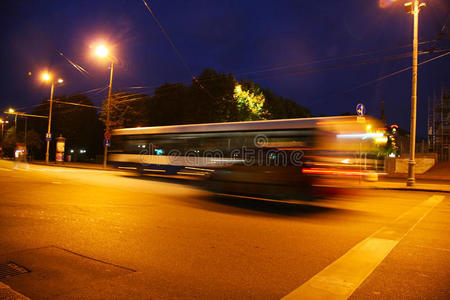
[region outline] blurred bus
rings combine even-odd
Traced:
[[[250,194],[255,195],[276,194],[288,197],[295,193],[309,194],[313,185],[321,179],[339,177],[359,177],[374,173],[380,168],[379,155],[387,139],[382,122],[370,117],[341,116],[331,117],[273,120],[185,125],[119,129],[113,130],[109,162],[120,169],[132,170],[144,174],[208,176],[212,187],[218,191]]]

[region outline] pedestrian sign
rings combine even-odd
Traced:
[[[361,103],[357,104],[356,108],[356,112],[358,116],[364,116],[366,114],[366,110],[365,106]]]
[[[110,139],[105,139],[104,142],[104,147],[110,147],[111,146],[111,142]]]
[[[104,136],[105,140],[109,140],[111,137],[111,133],[108,131],[107,130],[104,134]]]

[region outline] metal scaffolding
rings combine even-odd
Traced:
[[[450,159],[450,92],[443,89],[439,98],[434,96],[432,102],[429,98],[428,105],[428,138],[429,152],[434,152],[438,154],[439,161],[449,161]]]

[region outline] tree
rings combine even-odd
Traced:
[[[171,125],[178,124],[195,123],[197,119],[195,112],[195,102],[192,100],[189,88],[179,83],[166,83],[155,90],[154,96],[150,100],[148,103],[147,114],[147,120],[150,125]]]
[[[27,139],[26,143],[27,147],[27,150],[31,157],[35,157],[35,154],[39,155],[41,149],[43,149],[44,141],[39,133],[32,129],[27,131]]]
[[[79,94],[68,96],[64,96],[57,98],[53,104],[52,115],[52,122],[51,131],[53,139],[50,146],[50,151],[51,157],[54,157],[54,152],[55,148],[54,139],[60,135],[66,138],[66,147],[67,151],[70,149],[85,149],[88,158],[94,158],[96,154],[101,153],[103,137],[103,127],[101,122],[99,121],[97,111],[92,102],[86,95]],[[47,130],[48,119],[30,119],[30,127],[38,133],[43,141]],[[33,110],[33,114],[48,115],[49,105],[49,101],[44,100],[40,106]],[[45,151],[42,148],[41,151],[37,151],[36,156],[42,159]]]
[[[237,107],[239,111],[240,117],[239,119],[243,121],[248,120],[258,120],[270,118],[270,114],[265,107],[265,96],[259,86],[252,82],[244,79],[241,83],[236,85],[234,90],[234,94],[233,96],[236,102]]]
[[[265,96],[265,109],[270,113],[269,118],[272,119],[297,118],[311,117],[312,115],[310,110],[290,99],[276,96],[271,90],[267,89],[262,89]]]
[[[156,89],[154,94],[148,102],[146,122],[151,125],[167,125],[240,121],[304,117],[311,117],[311,111],[289,99],[277,96],[269,90],[262,88],[250,80],[242,80],[239,84],[232,74],[219,73],[212,69],[205,69],[198,77],[193,80],[191,86],[186,86],[180,83],[166,83]]]
[[[111,94],[110,119],[110,128],[115,129],[113,128],[135,127],[150,125],[147,118],[147,111],[149,104],[150,98],[148,95],[137,93],[120,92]],[[100,119],[106,125],[107,99],[103,103],[103,108],[100,114]]]
[[[232,74],[219,73],[214,70],[207,68],[192,82],[191,89],[191,96],[196,104],[196,109],[195,114],[197,122],[216,122],[239,121],[239,113],[234,96],[234,91],[237,81]]]
[[[14,157],[14,153],[16,145],[16,143],[18,140],[15,132],[14,127],[10,127],[5,133],[3,143],[3,154],[9,157]]]

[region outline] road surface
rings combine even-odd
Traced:
[[[13,263],[24,272],[0,280],[16,291],[32,299],[66,299],[77,298],[100,299],[166,299],[170,298],[199,299],[287,299],[309,298],[324,292],[328,299],[394,299],[450,299],[450,202],[447,194],[405,191],[375,190],[352,190],[346,196],[313,203],[288,204],[214,196],[190,182],[137,176],[124,172],[76,169],[30,165],[14,169],[12,162],[0,161],[0,263]]]

